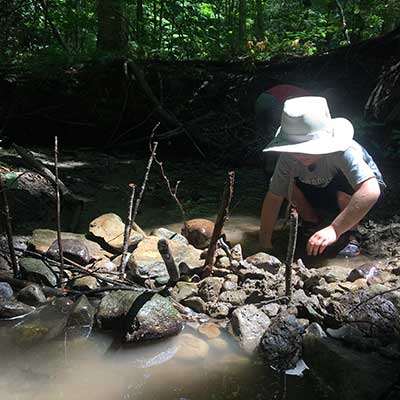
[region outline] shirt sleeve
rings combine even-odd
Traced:
[[[361,149],[351,147],[343,152],[337,153],[336,158],[337,166],[343,173],[353,188],[360,184],[371,177],[375,177],[374,173],[370,167],[364,159]]]
[[[274,194],[284,197],[288,196],[289,185],[290,181],[291,171],[293,173],[291,164],[290,160],[286,154],[281,154],[276,165],[273,175],[271,179],[269,187],[269,191]]]

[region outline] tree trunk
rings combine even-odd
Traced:
[[[256,12],[255,27],[255,31],[258,42],[264,40],[264,19],[263,0],[255,0]]]
[[[243,48],[243,44],[245,43],[246,39],[246,0],[239,0],[239,11],[238,32],[238,46],[240,50]]]
[[[125,0],[98,0],[97,4],[98,22],[97,45],[98,50],[106,52],[125,52],[128,44],[125,14]]]

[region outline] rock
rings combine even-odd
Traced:
[[[198,338],[191,334],[184,333],[179,336],[179,345],[176,357],[183,360],[190,361],[197,361],[206,358],[208,354],[209,350],[209,345],[203,340]]]
[[[328,336],[327,335],[324,331],[322,327],[318,323],[314,322],[308,326],[306,330],[306,334],[312,336],[319,338],[323,338]]]
[[[51,340],[63,334],[71,311],[73,306],[73,302],[66,298],[57,298],[38,308],[27,316],[19,323],[14,328],[15,333],[14,338],[15,342],[19,344],[30,345],[40,342]]]
[[[198,292],[198,287],[196,283],[194,283],[179,281],[175,286],[171,294],[174,299],[179,302],[189,297],[196,296]]]
[[[327,283],[329,283],[341,281],[345,281],[347,278],[349,271],[348,267],[335,265],[331,265],[329,266],[316,269],[313,270],[313,273],[320,277],[325,279]]]
[[[379,277],[380,273],[375,264],[370,263],[366,263],[356,268],[351,271],[347,278],[347,281],[353,282],[361,278],[366,280],[367,282]]]
[[[166,228],[160,228],[153,230],[151,233],[152,236],[155,236],[159,238],[164,238],[170,240],[179,242],[188,245],[189,243],[187,239],[182,235],[178,233],[172,231]]]
[[[222,287],[223,283],[223,279],[221,278],[213,277],[209,277],[204,279],[199,283],[199,294],[202,299],[207,302],[215,302],[218,300]]]
[[[182,235],[187,239],[189,243],[198,249],[204,249],[209,246],[212,235],[214,228],[214,223],[206,219],[202,219],[192,219],[186,222],[181,231]]]
[[[235,306],[243,305],[246,301],[247,295],[245,291],[241,289],[237,290],[235,290],[227,291],[223,292],[219,297],[219,301],[229,303]]]
[[[214,323],[210,322],[201,325],[198,330],[199,333],[205,336],[209,339],[213,339],[218,337],[222,334],[221,333],[219,326]]]
[[[73,280],[72,287],[74,290],[83,291],[92,290],[97,288],[101,286],[100,285],[96,278],[94,276],[86,275],[88,276],[83,276]]]
[[[243,257],[242,248],[240,244],[241,243],[237,243],[231,250],[231,253],[233,260],[237,260],[237,261],[241,262],[243,261]]]
[[[208,305],[208,315],[213,318],[217,319],[221,319],[225,318],[229,315],[231,308],[232,310],[232,305],[228,303],[223,303],[219,302],[212,304]]]
[[[217,259],[215,267],[216,266],[218,268],[229,269],[231,264],[231,263],[230,259],[226,256],[224,256]]]
[[[37,284],[32,284],[27,286],[20,290],[17,296],[17,300],[18,300],[22,302],[31,306],[37,306],[43,304],[47,301],[46,297],[41,287]]]
[[[52,230],[46,229],[34,229],[31,240],[29,242],[29,246],[33,247],[36,252],[42,253],[46,253],[51,245],[57,238],[57,232]],[[89,252],[89,258],[92,259],[99,260],[107,256],[110,256],[111,254],[102,249],[98,243],[91,241],[87,239],[81,234],[72,233],[68,232],[62,232],[62,239],[76,239],[81,241],[87,248]]]
[[[113,262],[108,259],[103,259],[95,263],[96,272],[107,273],[113,272],[117,272],[120,265],[121,256],[120,256],[113,260],[115,261]],[[119,262],[115,260],[119,259]]]
[[[260,343],[260,350],[263,356],[271,366],[279,371],[284,371],[295,367],[300,358],[302,350],[302,335],[304,332],[304,328],[297,320],[295,316],[287,312],[283,312],[273,319],[271,323],[265,331]]]
[[[192,296],[192,297],[185,298],[181,303],[185,306],[186,306],[199,313],[206,313],[207,309],[207,305],[205,301],[200,297],[196,296]]]
[[[63,252],[63,256],[81,265],[87,265],[91,261],[89,251],[87,247],[81,239],[62,239],[61,244]],[[58,240],[55,240],[50,246],[46,253],[47,256],[56,260],[60,260],[59,253]]]
[[[226,291],[234,291],[238,289],[238,287],[237,283],[235,283],[229,280],[225,280],[223,284],[223,290]]]
[[[53,287],[57,286],[57,282],[58,280],[55,272],[51,269],[41,260],[36,258],[28,257],[24,257],[19,260],[21,275],[23,279]]]
[[[239,307],[233,311],[232,316],[230,321],[230,325],[234,335],[239,339],[240,346],[248,353],[253,353],[258,346],[263,335],[270,323],[270,319],[261,311],[257,309],[254,305],[246,305]]]
[[[7,283],[5,282],[0,282],[0,302],[2,301],[11,299],[13,296],[14,295],[12,287]]]
[[[158,238],[153,236],[149,236],[144,238],[133,252],[127,264],[134,276],[143,279],[155,279],[157,283],[164,284],[168,282],[169,276],[164,262],[157,248]],[[205,262],[200,259],[201,251],[192,246],[188,246],[178,242],[168,241],[169,248],[174,258],[175,262],[179,266],[181,274],[193,274],[202,271]]]
[[[0,302],[0,319],[9,319],[22,316],[28,314],[34,310],[34,307],[29,306],[21,302],[13,300],[4,300]]]
[[[101,240],[101,242],[117,251],[122,252],[123,250],[124,233],[125,225],[119,216],[112,213],[104,214],[91,221],[89,225],[89,232],[95,237]],[[132,229],[128,244],[128,248],[132,249],[143,239],[143,235]]]
[[[247,279],[257,280],[261,280],[265,278],[267,273],[263,270],[255,267],[250,267],[252,268],[245,268],[247,269],[242,268],[238,271],[238,275],[241,280],[243,281]]]
[[[271,303],[269,304],[264,305],[261,307],[261,311],[262,311],[270,318],[272,318],[276,316],[279,312],[280,308],[281,308],[279,304],[275,303]]]
[[[128,342],[153,339],[158,339],[175,335],[181,332],[183,328],[183,321],[182,317],[168,298],[156,294],[142,306],[136,316],[133,320],[129,319],[129,327],[126,336],[126,341]]]
[[[215,337],[217,338],[210,339],[208,342],[208,343],[212,350],[215,350],[221,353],[227,353],[229,350],[229,343],[225,340],[220,337]]]
[[[355,292],[361,289],[368,289],[368,284],[367,280],[363,278],[359,278],[353,282],[348,281],[344,282],[339,282],[341,283],[335,284],[340,288],[338,289],[342,289],[342,293],[345,291]]]
[[[115,328],[116,329],[123,329],[127,315],[136,299],[145,292],[139,290],[137,291],[116,291],[108,292],[102,299],[97,310],[96,318],[98,325],[103,329],[107,330]]]
[[[213,268],[213,276],[220,277],[225,277],[232,272],[230,269],[218,268]]]
[[[397,380],[398,370],[397,365],[382,358],[375,353],[368,354],[353,350],[343,346],[336,340],[307,333],[303,338],[303,357],[306,363],[314,373],[317,376],[322,380],[321,384],[326,388],[330,388],[329,395],[333,398],[344,400],[360,400],[386,398],[383,396],[388,390]]]
[[[278,258],[263,252],[260,252],[246,258],[246,261],[251,264],[252,264],[256,267],[269,272],[269,273],[276,274],[280,271],[279,270],[283,265]]]
[[[90,334],[92,330],[94,319],[95,310],[85,295],[82,295],[74,304],[67,322],[66,326],[66,330],[68,339],[80,338],[82,337],[87,338]]]

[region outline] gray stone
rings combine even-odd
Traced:
[[[22,302],[31,306],[37,306],[42,304],[46,302],[47,300],[45,295],[41,287],[37,284],[32,284],[27,286],[20,290],[17,296],[17,299]]]
[[[19,260],[19,263],[21,271],[21,275],[23,279],[31,281],[53,287],[57,286],[57,277],[55,273],[52,269],[47,266],[42,260],[30,257],[24,257]]]
[[[269,318],[272,318],[276,316],[279,312],[280,308],[281,308],[279,304],[275,303],[271,303],[262,306],[261,309]]]
[[[257,280],[261,280],[265,278],[267,273],[263,270],[255,267],[250,267],[252,268],[248,268],[244,269],[244,268],[239,269],[238,274],[239,278],[243,281],[247,279]]]
[[[199,294],[202,299],[207,302],[215,302],[218,300],[222,287],[223,283],[223,279],[221,278],[213,277],[209,277],[204,279],[199,283]]]
[[[57,232],[52,230],[46,229],[37,229],[33,231],[33,233],[29,245],[34,248],[37,252],[42,253],[46,253],[51,245],[57,238]],[[88,250],[90,259],[100,260],[106,256],[110,256],[111,254],[102,249],[99,244],[93,241],[86,239],[83,234],[79,234],[68,232],[62,232],[62,239],[76,239],[81,240]]]
[[[226,291],[231,291],[239,289],[237,283],[235,283],[229,280],[225,280],[223,284],[223,290]]]
[[[314,322],[307,327],[306,334],[312,336],[314,336],[318,338],[322,338],[327,337],[327,335],[323,329],[318,323]]]
[[[243,305],[246,301],[247,295],[245,291],[241,289],[237,290],[235,290],[227,291],[223,292],[219,297],[219,301],[229,303],[235,306]]]
[[[181,301],[182,304],[186,306],[199,313],[206,313],[207,309],[207,305],[205,301],[200,297],[196,296],[192,296]]]
[[[353,269],[350,273],[347,278],[348,281],[353,282],[357,280],[358,279],[363,278],[367,280],[367,281],[371,281],[372,279],[379,278],[380,276],[380,271],[378,270],[376,265],[371,263],[367,263]]]
[[[226,256],[225,256],[218,258],[218,259],[216,263],[216,267],[218,268],[222,268],[229,269],[231,264],[230,263],[230,259]]]
[[[87,265],[91,261],[89,251],[83,240],[79,239],[62,239],[61,244],[63,252],[63,256],[81,265]],[[46,255],[56,260],[60,260],[59,253],[59,249],[58,242],[56,239],[51,245],[47,251]]]
[[[34,307],[29,306],[21,302],[13,300],[5,300],[0,302],[0,319],[9,319],[22,316],[28,314],[34,310]]]
[[[182,235],[179,233],[174,232],[164,227],[153,230],[151,233],[152,236],[156,236],[157,237],[179,242],[188,245],[189,243],[187,239]]]
[[[171,294],[174,299],[179,302],[189,297],[197,295],[198,291],[198,285],[195,283],[179,281],[173,289]]]
[[[252,264],[256,267],[267,271],[270,273],[275,274],[279,272],[279,270],[283,265],[279,259],[273,256],[263,252],[260,252],[246,258],[246,261]]]
[[[183,321],[182,317],[168,298],[156,294],[141,307],[134,320],[128,319],[128,325],[129,327],[125,338],[127,342],[135,342],[140,340],[157,339],[175,335],[181,332],[183,328]]]
[[[7,283],[5,282],[0,282],[0,301],[8,300],[12,298],[14,294],[13,291],[12,287]]]
[[[95,310],[85,295],[82,295],[74,304],[67,322],[66,329],[68,339],[78,338],[85,337],[85,338],[89,336],[92,330],[94,320]]]
[[[233,307],[231,304],[227,303],[216,302],[218,303],[210,304],[208,306],[208,315],[213,318],[220,319],[226,318],[229,315],[230,311]]]
[[[263,335],[270,323],[270,319],[261,311],[257,309],[254,305],[246,305],[239,307],[233,311],[230,324],[233,333],[239,340],[240,345],[247,353],[253,353],[258,346]]]

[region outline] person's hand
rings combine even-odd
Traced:
[[[330,245],[331,245],[337,241],[338,237],[337,233],[333,227],[330,225],[323,229],[318,231],[312,235],[308,241],[307,246],[307,255],[315,255],[322,254],[325,249]]]

